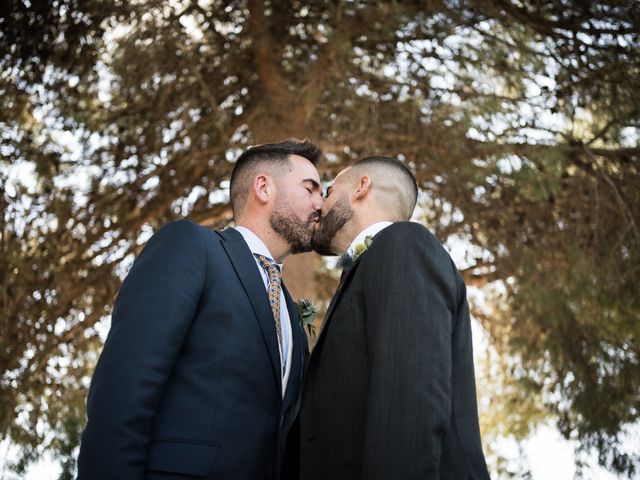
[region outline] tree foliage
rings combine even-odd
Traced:
[[[327,156],[320,170],[327,178],[356,158],[374,154],[400,155],[417,174],[428,224],[442,240],[460,238],[474,246],[464,273],[469,284],[504,289],[490,313],[475,311],[506,365],[510,398],[533,390],[566,437],[598,450],[602,464],[631,474],[640,461],[618,448],[625,429],[638,421],[640,298],[640,181],[639,177],[640,7],[634,2],[612,0],[591,2],[498,0],[491,2],[457,0],[361,2],[233,1],[8,0],[0,8],[0,198],[3,213],[0,217],[0,331],[0,433],[25,447],[25,463],[48,447],[69,460],[83,424],[83,398],[109,310],[124,273],[152,231],[172,219],[185,216],[215,228],[230,223],[227,182],[237,151],[251,144],[293,136],[311,138],[322,146]],[[313,273],[301,271],[298,278],[312,280]]]

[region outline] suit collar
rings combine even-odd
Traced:
[[[346,252],[353,257],[355,254],[355,248],[357,244],[363,243],[368,236],[373,238],[381,231],[393,223],[389,221],[381,221],[370,225],[358,234],[351,243]]]
[[[232,227],[230,227],[217,232],[225,241],[238,242],[244,242],[243,238],[239,231]]]
[[[248,246],[239,232],[233,228],[229,228],[219,233],[225,241],[221,242],[246,293],[259,323],[272,365],[277,383],[282,384],[280,362],[277,337],[275,332],[273,316],[263,281],[253,256]]]
[[[280,385],[282,384],[280,358],[272,313],[263,281],[250,249],[241,233],[233,228],[228,228],[219,233],[225,241],[221,242],[247,294],[257,318],[268,350],[276,380]],[[305,346],[306,338],[300,329],[297,321],[298,315],[293,301],[285,285],[282,285],[291,324],[292,336],[292,352],[289,378],[283,401],[283,411],[285,411],[294,400],[302,379]]]
[[[289,378],[283,401],[283,412],[286,411],[295,400],[301,386],[304,362],[304,352],[303,350],[306,346],[306,338],[300,327],[297,310],[293,301],[287,289],[283,283],[283,290],[289,314],[291,326],[292,350]]]
[[[330,323],[332,314],[351,281],[362,258],[367,253],[365,251],[355,259],[353,265],[346,270],[341,277],[340,283],[330,302],[315,344],[314,351],[319,347],[329,323]],[[386,228],[393,224],[390,222],[376,222],[365,229],[352,241],[352,246],[358,243],[357,239],[363,241],[367,236],[371,236],[375,240],[378,235]],[[313,351],[311,356],[313,357]]]
[[[270,259],[275,261],[274,257],[262,240],[261,238],[248,228],[243,226],[236,226],[232,228],[240,233],[247,244],[249,248],[252,253],[262,255]],[[282,272],[282,263],[277,263],[277,264]]]
[[[332,317],[332,314],[350,283],[359,265],[362,255],[355,261],[353,266],[346,272],[330,302],[322,325],[318,334],[315,346],[310,356],[313,357],[313,352],[320,346]]]

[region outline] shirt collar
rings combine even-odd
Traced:
[[[360,243],[364,243],[365,238],[368,236],[373,237],[385,228],[393,224],[389,221],[381,221],[370,225],[358,234],[352,242],[347,250],[347,253],[352,256],[355,254],[355,246]]]
[[[264,243],[256,234],[246,227],[242,226],[235,226],[231,228],[233,228],[240,233],[247,244],[250,250],[253,254],[257,254],[262,255],[270,259],[275,261],[274,258],[267,247]],[[281,271],[282,269],[282,264],[279,262],[278,266]]]

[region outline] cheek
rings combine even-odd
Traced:
[[[289,195],[284,198],[285,201],[289,208],[297,212],[302,216],[306,216],[308,211],[313,208],[313,197],[305,190],[302,192],[293,192]]]
[[[295,208],[293,209],[300,208],[304,204],[305,200],[305,195],[297,190],[284,191],[281,197],[282,204],[286,205],[290,208]]]

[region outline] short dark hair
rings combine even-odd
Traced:
[[[386,207],[393,211],[398,219],[408,220],[411,216],[417,202],[418,188],[415,177],[408,167],[402,162],[396,158],[381,156],[372,156],[360,160],[353,165],[353,173],[379,171],[378,178],[382,185],[374,186],[377,191],[386,195],[392,195],[387,199],[392,200]]]
[[[296,155],[307,159],[315,166],[321,157],[322,153],[319,147],[308,140],[289,139],[279,142],[252,146],[240,155],[236,161],[231,174],[230,183],[230,203],[235,217],[244,209],[251,186],[251,181],[258,168],[265,167],[270,168],[274,177],[284,172],[284,168],[289,166],[289,156]]]

